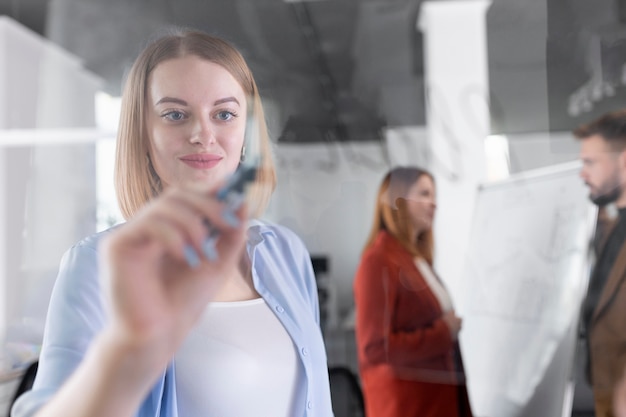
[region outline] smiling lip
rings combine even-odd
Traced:
[[[222,160],[221,156],[213,154],[191,154],[180,157],[180,160],[188,165],[193,168],[198,169],[209,169],[215,166]]]

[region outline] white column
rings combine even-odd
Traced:
[[[0,342],[5,340],[6,328],[6,307],[7,255],[7,230],[8,226],[7,219],[7,207],[8,196],[6,188],[7,175],[6,174],[6,150],[0,147]],[[0,98],[6,97],[8,89],[6,84],[7,76],[7,72],[6,65],[0,65]],[[7,121],[7,109],[9,105],[6,100],[0,99],[0,128],[6,127]],[[6,29],[0,24],[0,57],[6,57],[5,34]]]
[[[8,234],[8,220],[6,207],[7,205],[8,193],[6,185],[7,178],[6,173],[6,150],[0,147],[0,341],[4,341],[6,333],[6,324],[7,320],[6,315],[6,287],[8,266],[7,265],[7,239],[5,238]]]
[[[427,131],[431,148],[429,168],[435,177],[438,203],[435,225],[435,267],[451,291],[458,312],[463,313],[462,293],[466,250],[470,229],[477,186],[486,176],[484,141],[490,130],[488,74],[486,27],[486,14],[492,0],[458,0],[454,1],[425,1],[421,7],[418,28],[424,33],[424,48]]]

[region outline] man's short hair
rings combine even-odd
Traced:
[[[578,139],[585,139],[595,135],[602,136],[614,150],[622,151],[626,149],[626,109],[622,109],[614,112],[607,113],[588,123],[580,126],[573,130],[573,135]]]

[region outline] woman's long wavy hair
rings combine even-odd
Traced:
[[[275,168],[271,152],[271,144],[259,92],[251,71],[239,51],[228,42],[200,31],[176,28],[169,29],[167,34],[150,43],[138,57],[129,71],[123,91],[120,120],[117,138],[116,156],[114,178],[117,197],[121,212],[125,219],[129,219],[143,206],[162,191],[161,181],[155,171],[148,156],[149,144],[145,122],[147,113],[147,92],[150,74],[162,61],[188,56],[195,56],[222,66],[237,80],[248,98],[247,112],[253,112],[257,134],[253,134],[259,141],[260,164],[255,181],[250,190],[247,200],[250,214],[254,217],[259,216],[265,209],[274,190],[276,182]]]
[[[432,228],[418,234],[415,240],[411,238],[414,234],[414,227],[407,208],[406,200],[409,190],[424,174],[434,181],[433,175],[423,169],[415,167],[396,167],[388,172],[383,179],[378,190],[373,223],[364,250],[372,245],[381,230],[386,231],[396,238],[412,255],[422,257],[432,265],[434,256],[434,242]]]

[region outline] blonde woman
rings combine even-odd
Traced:
[[[253,77],[241,54],[229,43],[201,32],[180,30],[151,42],[135,61],[125,85],[118,139],[115,174],[119,204],[128,222],[75,244],[64,256],[50,304],[38,372],[32,391],[25,393],[13,407],[12,416],[116,416],[167,417],[186,416],[284,417],[332,415],[325,351],[319,325],[317,294],[310,258],[301,240],[284,227],[247,219],[261,215],[275,186],[275,175],[260,97]],[[256,116],[256,131],[252,135],[261,154],[258,172],[245,204],[230,204],[215,195],[246,158],[244,135],[249,114]],[[209,223],[219,237],[207,240]]]

